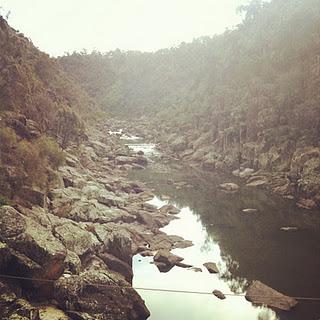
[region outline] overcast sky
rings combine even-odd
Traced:
[[[228,27],[236,26],[240,21],[240,17],[236,13],[236,9],[239,5],[249,2],[246,0],[0,0],[0,6],[4,7],[3,13],[10,11],[9,23],[32,40],[35,45],[42,50],[54,56],[63,54],[67,52],[79,51],[84,48],[90,51],[94,49],[104,52],[118,48],[125,50],[132,50],[153,51],[162,48],[175,46],[184,41],[187,42],[191,41],[196,37],[221,33]]]

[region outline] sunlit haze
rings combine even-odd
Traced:
[[[237,7],[248,1],[242,0],[130,0],[53,0],[0,0],[0,4],[3,8],[2,13],[10,12],[9,23],[29,37],[38,48],[54,56],[84,49],[90,51],[95,49],[103,52],[116,49],[129,50],[154,51],[161,48],[176,46],[184,41],[188,42],[199,36],[212,35],[223,32],[227,28],[231,28],[240,22],[240,18],[236,11]]]

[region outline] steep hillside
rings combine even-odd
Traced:
[[[41,52],[25,37],[11,28],[4,19],[0,16],[0,45],[1,49],[0,58],[0,131],[1,148],[0,159],[0,194],[4,203],[8,201],[4,198],[23,197],[27,192],[22,190],[25,186],[43,189],[47,186],[51,179],[49,172],[59,166],[63,161],[63,155],[60,147],[65,148],[68,144],[79,141],[85,137],[83,119],[87,119],[92,110],[98,110],[94,101],[73,82],[68,77],[59,67],[56,62],[46,54]]]
[[[318,0],[274,0],[269,3],[254,1],[240,9],[244,17],[243,23],[234,30],[226,32],[222,35],[197,39],[188,44],[183,43],[178,47],[159,51],[155,53],[126,52],[116,51],[105,54],[93,53],[89,55],[76,53],[58,59],[64,69],[107,109],[121,115],[145,115],[153,119],[163,141],[171,143],[181,135],[185,141],[185,149],[189,149],[189,154],[195,154],[194,161],[209,168],[235,168],[239,166],[239,155],[244,165],[260,169],[289,172],[294,182],[305,176],[298,189],[307,197],[312,197],[319,193],[319,172],[320,99],[320,16]],[[176,134],[170,137],[167,132]],[[97,78],[90,71],[95,74],[98,69]]]

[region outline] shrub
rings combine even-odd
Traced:
[[[9,205],[11,204],[8,198],[2,195],[0,195],[0,207],[2,206]]]
[[[14,130],[10,128],[6,127],[0,127],[0,136],[1,146],[1,150],[0,154],[2,159],[4,155],[8,153],[16,146],[17,142],[17,136]]]
[[[56,141],[55,142],[52,138],[45,136],[43,136],[36,141],[36,146],[39,152],[40,157],[45,161],[47,161],[50,166],[54,169],[56,169],[60,166],[65,162],[65,155],[59,146]]]
[[[36,145],[24,140],[19,142],[17,147],[15,151],[16,161],[20,163],[25,171],[28,175],[28,179],[30,184],[36,184],[40,186],[46,182],[46,175],[45,168],[46,164],[42,162],[44,160],[41,156],[39,150]]]

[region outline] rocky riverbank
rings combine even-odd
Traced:
[[[132,169],[141,170],[149,161],[141,152],[135,153],[121,143],[118,135],[112,134],[121,124],[114,125],[110,122],[88,132],[88,139],[80,145],[68,148],[66,152],[66,164],[58,169],[54,185],[46,195],[36,190],[28,190],[27,201],[11,206],[0,206],[0,267],[1,271],[0,288],[0,313],[3,319],[81,319],[85,320],[102,319],[147,319],[149,312],[140,296],[132,287],[132,256],[138,253],[151,256],[158,251],[189,246],[190,243],[177,236],[169,236],[158,230],[175,218],[171,206],[159,209],[145,202],[153,197],[152,191],[140,182],[127,180],[127,172]]]
[[[226,143],[224,136],[213,142],[209,128],[201,128],[195,129],[191,126],[186,128],[175,128],[171,130],[160,123],[140,118],[139,122],[123,124],[130,130],[134,125],[136,131],[150,141],[157,143],[157,147],[161,152],[163,161],[181,163],[207,171],[214,171],[231,173],[249,187],[267,189],[278,195],[295,201],[298,207],[306,209],[315,209],[320,207],[320,177],[319,173],[320,163],[320,149],[312,146],[291,147],[287,146],[271,147],[263,139],[253,143],[244,143],[241,148],[241,154],[239,154],[239,144],[234,142]]]

